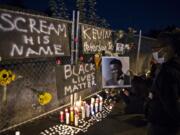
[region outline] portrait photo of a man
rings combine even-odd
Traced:
[[[131,79],[129,73],[129,57],[102,57],[102,80],[103,88],[117,88],[130,87],[131,85]]]

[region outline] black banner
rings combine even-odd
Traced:
[[[113,51],[112,35],[112,31],[111,30],[95,27],[88,25],[81,24],[83,25],[81,25],[82,41],[83,49],[84,53],[91,53],[105,51],[103,50],[109,51]]]
[[[63,22],[63,21],[47,17],[40,16],[36,15],[22,13],[8,10],[0,9],[0,57],[5,58],[26,58],[43,57],[64,56],[68,56],[70,55],[69,50],[69,42],[70,44],[69,38],[70,32],[69,34],[68,28],[71,23]]]
[[[65,96],[67,96],[73,93],[90,88],[92,88],[93,85],[95,85],[95,65],[93,64],[81,64],[79,65],[71,65],[57,66],[56,69],[56,77],[57,91],[58,97],[59,99]]]

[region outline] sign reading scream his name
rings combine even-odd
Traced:
[[[76,92],[90,88],[94,85],[95,85],[95,65],[93,64],[81,64],[79,65],[68,65],[60,66],[56,67],[56,75],[57,91],[58,97],[62,98],[63,97],[71,94],[75,92]]]
[[[21,13],[7,10],[0,9],[0,56],[3,58],[24,58],[41,57],[48,56],[46,57],[58,56],[69,55],[69,39],[68,26],[67,22],[65,22],[51,18],[34,15]]]
[[[84,53],[91,53],[105,51],[103,50],[113,51],[112,35],[112,31],[110,30],[105,29],[91,26],[82,24],[81,26],[82,38],[83,49]]]

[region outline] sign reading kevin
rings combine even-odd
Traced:
[[[81,64],[79,65],[71,65],[57,66],[56,69],[56,75],[57,93],[59,98],[61,98],[65,96],[67,96],[73,93],[90,88],[95,85],[95,65],[93,64]]]
[[[0,9],[0,57],[5,58],[24,58],[45,57],[60,56],[69,55],[69,38],[68,23],[63,21],[46,17],[29,14],[12,11],[8,10]]]
[[[91,25],[86,25],[82,24],[81,27],[82,39],[83,49],[84,53],[89,53],[100,52],[105,50],[109,51],[113,51],[112,35],[112,31],[107,29],[97,27],[89,26]]]

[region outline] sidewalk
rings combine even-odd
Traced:
[[[146,135],[146,122],[143,118],[143,115],[136,114],[126,115],[123,114],[122,105],[121,103],[117,103],[110,114],[104,119],[102,121],[98,122],[91,126],[87,129],[87,132],[80,132],[76,135]],[[15,135],[15,131],[19,131],[22,133],[19,135],[42,135],[41,132],[46,129],[48,129],[54,125],[56,125],[60,124],[60,123],[57,117],[58,116],[58,112],[48,116],[32,122],[16,128],[10,131],[4,133],[0,133],[0,135]],[[52,135],[59,135],[56,133]],[[53,134],[48,134],[51,135]]]

